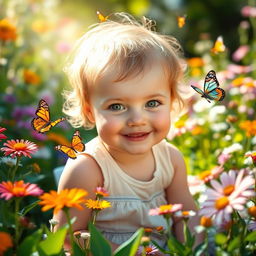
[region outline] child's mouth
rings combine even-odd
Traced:
[[[146,139],[150,133],[151,132],[139,132],[135,133],[131,133],[124,135],[126,139],[127,139],[131,141],[140,141]]]

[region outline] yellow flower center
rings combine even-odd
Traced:
[[[172,206],[173,205],[161,205],[159,208],[161,212],[163,212],[171,210]]]
[[[235,187],[234,185],[229,185],[227,186],[223,189],[223,192],[226,197],[227,196],[228,196],[234,191]]]
[[[26,190],[25,189],[24,187],[13,187],[13,190],[12,191],[14,195],[20,195],[20,194],[24,195]]]
[[[215,201],[215,208],[219,210],[220,210],[226,207],[229,203],[229,199],[226,197],[222,197],[218,199]]]
[[[15,144],[14,144],[13,148],[17,151],[24,150],[28,147],[26,147],[26,144],[22,143],[17,143]]]
[[[209,176],[211,175],[211,171],[207,170],[199,174],[199,178],[202,180],[204,180]]]

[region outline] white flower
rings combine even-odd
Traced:
[[[235,143],[230,146],[226,148],[225,147],[222,153],[225,154],[230,154],[234,152],[241,151],[243,149],[242,145],[238,143]]]

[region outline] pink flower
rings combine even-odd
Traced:
[[[235,210],[243,210],[245,204],[249,198],[255,194],[251,188],[254,184],[255,181],[252,176],[248,175],[244,178],[244,170],[241,170],[238,174],[232,170],[227,173],[222,173],[220,176],[220,183],[215,180],[210,181],[212,188],[207,189],[205,193],[207,197],[206,201],[202,204],[202,208],[199,212],[199,214],[204,216],[209,217],[215,216],[215,220],[217,225],[230,220],[230,214]]]
[[[249,49],[250,49],[248,45],[241,45],[233,54],[232,56],[233,60],[238,62],[239,61],[244,58],[244,56],[248,53]]]
[[[222,165],[226,163],[231,157],[231,155],[230,154],[222,153],[223,154],[219,155],[218,159],[218,163]]]
[[[0,142],[3,138],[4,139],[8,138],[3,134],[1,133],[3,132],[7,129],[5,128],[0,127]]]
[[[97,187],[95,193],[96,193],[96,197],[101,197],[99,198],[104,197],[110,196],[109,195],[109,194],[106,189],[105,189],[102,187]]]
[[[256,17],[256,7],[248,6],[244,6],[241,10],[241,14],[245,17]]]
[[[13,182],[9,181],[0,183],[0,198],[5,198],[5,200],[8,200],[12,198],[13,197],[22,197],[31,195],[32,196],[38,196],[42,194],[43,192],[36,184],[24,183],[23,179],[22,180]]]
[[[18,156],[19,157],[23,155],[23,156],[31,158],[30,154],[35,153],[38,149],[37,145],[34,143],[27,140],[26,140],[20,139],[22,140],[9,140],[5,143],[3,145],[7,147],[1,147],[1,151],[3,151],[5,156],[11,155],[10,156],[13,158]]]
[[[160,207],[152,209],[150,209],[149,214],[150,215],[154,216],[157,215],[164,215],[173,213],[182,209],[182,204],[169,204],[167,205],[161,205]]]

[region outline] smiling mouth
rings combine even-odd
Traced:
[[[146,139],[150,133],[151,132],[138,132],[136,133],[132,133],[124,135],[124,137],[131,141],[140,141]]]

